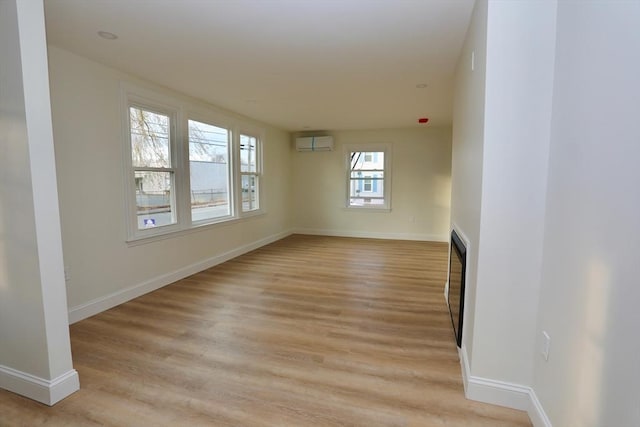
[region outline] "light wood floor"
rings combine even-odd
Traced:
[[[70,326],[74,365],[80,374],[81,390],[51,408],[0,390],[0,426],[353,426],[531,426],[525,413],[466,400],[463,394],[459,362],[443,293],[447,256],[447,244],[319,237],[295,235]]]

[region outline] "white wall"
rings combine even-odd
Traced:
[[[450,190],[451,139],[450,128],[422,128],[390,129],[363,131],[337,131],[328,133],[334,137],[335,149],[330,152],[295,152],[292,143],[293,159],[293,191],[295,219],[295,227],[299,232],[335,235],[446,241],[449,227]],[[392,147],[391,212],[376,212],[346,209],[346,188],[345,144],[358,144],[363,143],[390,143]]]
[[[640,129],[638,122],[640,115],[640,2],[598,2],[560,1],[559,5],[555,80],[542,281],[538,318],[538,331],[547,330],[552,339],[548,363],[536,354],[534,387],[554,426],[581,427],[612,426],[628,427],[640,425],[640,401],[638,396],[640,343],[637,328],[640,323],[640,296],[639,277],[640,229],[638,222],[640,207],[640,167]]]
[[[264,146],[264,174],[263,185],[267,214],[231,223],[209,227],[184,235],[141,245],[129,246],[126,242],[124,195],[123,148],[120,105],[120,81],[130,82],[217,112],[216,108],[168,91],[51,45],[49,51],[53,123],[63,236],[64,260],[69,273],[68,291],[71,320],[77,320],[159,286],[164,285],[244,250],[285,235],[290,230],[290,147],[287,133],[266,125],[266,140]],[[249,124],[262,125],[249,119],[245,119]],[[223,111],[227,116],[238,117],[232,113]]]
[[[518,384],[530,384],[542,247],[554,51],[555,2],[495,2],[477,1],[457,70],[454,109],[452,185],[452,225],[468,239],[468,249],[463,348],[472,376]]]
[[[477,1],[457,69],[454,109],[452,185],[452,226],[468,240],[466,295],[462,353],[470,369],[465,374],[475,378],[524,385],[531,385],[543,234],[555,39],[556,2],[497,2]],[[468,396],[483,400],[482,395],[468,388]]]
[[[640,323],[637,254],[640,249],[640,232],[636,218],[640,207],[639,174],[636,162],[640,155],[640,129],[636,123],[640,113],[640,31],[640,2],[515,2],[489,1],[487,13],[487,59],[485,82],[476,80],[468,67],[469,46],[482,40],[482,32],[475,32],[486,2],[478,1],[457,73],[453,136],[452,220],[478,249],[478,272],[468,276],[467,315],[464,341],[468,358],[468,395],[474,398],[528,409],[535,425],[578,426],[640,426],[637,386],[640,376],[636,355],[640,353],[640,345],[635,328]],[[549,361],[540,356],[542,330],[551,335]],[[481,185],[470,176],[480,170],[482,175]],[[480,105],[482,87],[486,84],[486,103]]]
[[[483,166],[480,234],[474,326],[473,357],[469,359],[472,375],[518,384],[531,384],[542,250],[555,48],[555,34],[556,2],[550,0],[542,2],[533,0],[514,2],[489,2],[488,7]]]
[[[485,86],[487,14],[487,0],[478,0],[475,5],[470,24],[456,70],[453,118],[451,208],[451,225],[466,242],[467,248],[465,311],[463,327],[463,345],[469,357],[473,355],[473,345],[479,238],[480,238],[480,217],[482,186]]]
[[[48,404],[52,404],[79,388],[77,374],[72,368],[64,280],[50,109],[43,4],[39,2],[1,1],[0,6],[0,94],[0,113],[0,277],[0,386]]]

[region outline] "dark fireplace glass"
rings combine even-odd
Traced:
[[[451,238],[450,260],[449,269],[449,279],[448,302],[454,333],[456,338],[457,346],[460,347],[462,342],[462,332],[464,305],[465,272],[466,268],[466,247],[455,231],[452,231]]]

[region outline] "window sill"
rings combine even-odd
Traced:
[[[134,247],[147,244],[188,235],[194,233],[205,231],[221,227],[229,226],[249,220],[256,217],[266,215],[265,210],[259,210],[245,213],[240,217],[235,217],[213,222],[202,224],[194,224],[189,228],[162,233],[148,236],[136,237],[127,238],[126,243],[128,247]]]
[[[388,207],[377,207],[361,206],[363,207],[357,206],[347,206],[349,207],[345,207],[342,209],[346,211],[361,212],[371,212],[386,213],[390,213],[392,208]]]

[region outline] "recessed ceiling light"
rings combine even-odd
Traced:
[[[427,88],[429,86],[425,83],[421,83],[416,85],[416,88],[421,89]]]
[[[119,37],[115,34],[110,32],[104,31],[98,31],[97,34],[102,38],[108,40],[114,40],[118,38]]]

